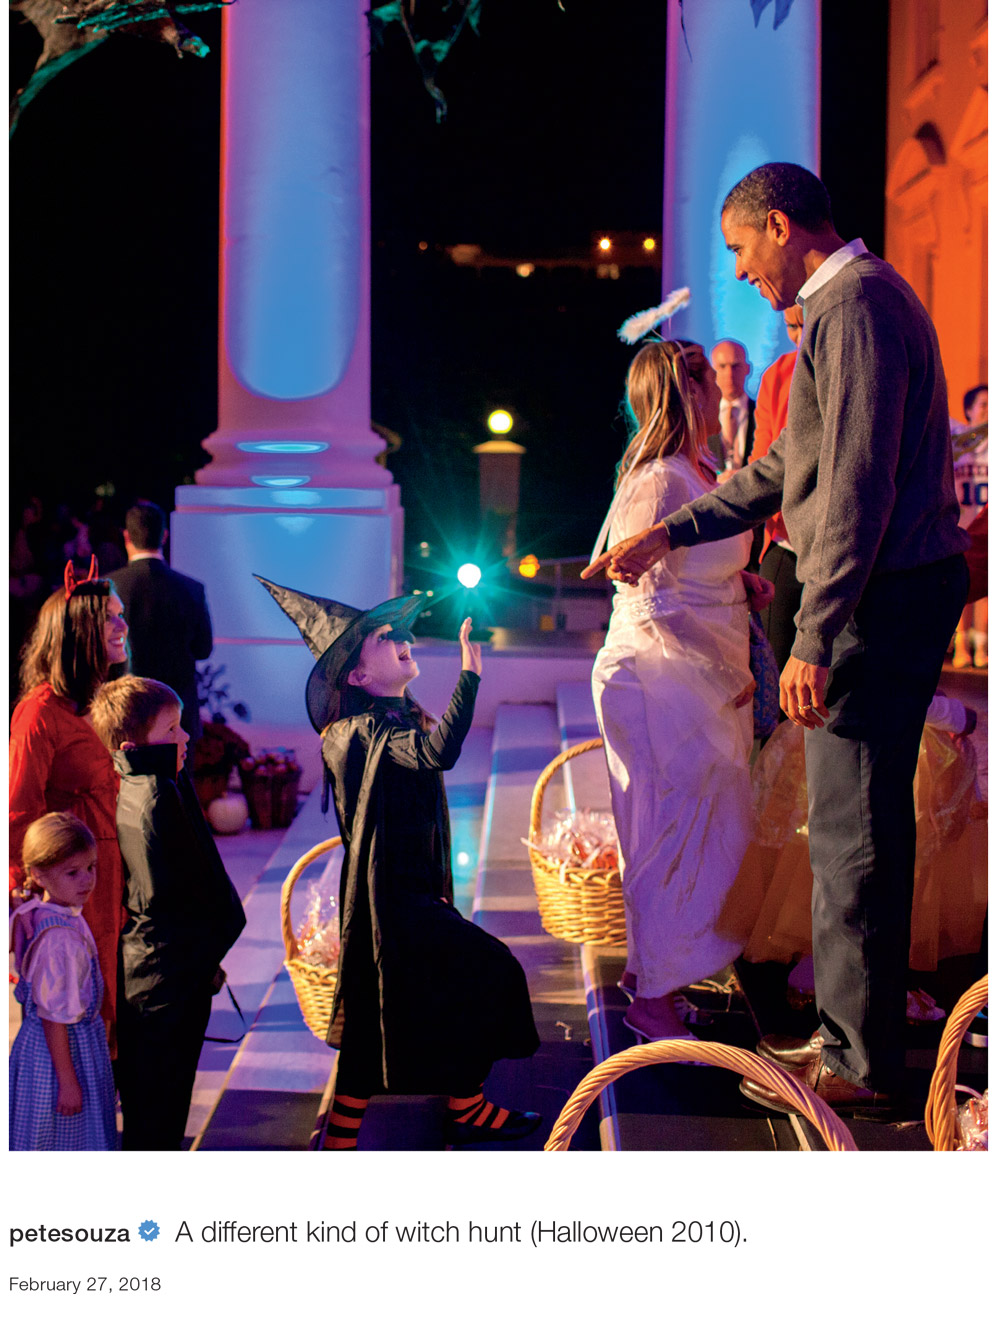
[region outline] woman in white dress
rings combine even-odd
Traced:
[[[593,693],[608,760],[613,811],[618,829],[629,955],[622,985],[633,999],[625,1022],[641,1039],[691,1037],[673,1000],[676,989],[723,969],[742,949],[714,931],[723,901],[734,880],[751,833],[751,796],[747,765],[753,737],[747,594],[753,602],[766,583],[744,572],[752,536],[743,535],[670,553],[632,586],[618,583],[607,639],[593,666]],[[716,485],[705,460],[707,435],[719,429],[719,389],[701,346],[655,341],[643,347],[632,362],[627,378],[627,401],[637,429],[619,464],[615,498],[593,558],[607,533],[614,544],[651,525]]]

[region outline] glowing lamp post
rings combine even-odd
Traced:
[[[479,456],[480,503],[484,540],[491,545],[506,559],[516,554],[516,528],[519,497],[521,457],[526,451],[523,446],[505,438],[491,440],[476,446],[473,451]],[[488,428],[495,434],[506,435],[513,427],[513,418],[507,411],[500,409],[491,413],[487,419]]]
[[[497,409],[490,413],[487,419],[487,427],[494,435],[506,435],[512,430],[514,423],[513,418],[509,412],[503,409]]]

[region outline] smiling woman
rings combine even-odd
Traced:
[[[124,606],[119,596],[112,589],[107,598],[106,613],[103,631],[103,636],[107,660],[109,665],[121,664],[127,662],[128,658],[127,644],[128,626],[124,618]]]
[[[113,1054],[118,940],[123,923],[123,875],[115,822],[118,782],[109,753],[99,740],[86,716],[91,700],[114,666],[127,663],[127,628],[121,601],[108,580],[95,576],[78,583],[67,568],[66,584],[45,602],[22,656],[20,697],[11,721],[9,797],[10,823],[10,858],[9,885],[15,906],[23,897],[24,870],[21,854],[27,827],[49,811],[70,811],[93,832],[97,849],[97,881],[82,910],[96,941],[104,987],[102,1008]]]

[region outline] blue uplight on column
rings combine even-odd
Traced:
[[[680,335],[702,342],[708,351],[718,339],[729,336],[744,343],[754,369],[746,384],[754,396],[763,369],[791,347],[780,316],[748,285],[735,281],[733,256],[726,249],[719,225],[721,204],[731,187],[750,170],[768,161],[792,161],[819,172],[820,0],[796,0],[778,30],[773,29],[774,6],[767,6],[755,28],[749,0],[695,0],[694,4],[672,5],[668,26],[663,291],[688,285],[693,296],[680,325]]]
[[[312,398],[326,392],[341,382],[355,346],[361,300],[359,247],[362,242],[361,129],[356,117],[362,51],[362,7],[325,0],[268,0],[255,6],[252,24],[229,23],[229,59],[238,63],[240,77],[231,85],[224,152],[239,155],[240,168],[228,172],[226,206],[226,346],[231,368],[243,387],[262,396],[280,400]]]
[[[279,454],[288,455],[312,454],[327,450],[329,446],[327,442],[313,441],[272,441],[239,441],[236,446],[239,450],[249,453]]]

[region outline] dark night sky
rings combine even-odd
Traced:
[[[393,30],[373,59],[373,419],[400,433],[404,445],[389,463],[401,485],[409,539],[469,536],[476,502],[474,444],[486,437],[481,420],[494,405],[508,405],[520,421],[514,437],[526,446],[520,540],[542,553],[584,553],[599,525],[623,435],[616,414],[629,351],[613,339],[625,315],[658,301],[659,278],[651,268],[624,273],[617,282],[574,270],[519,279],[511,272],[456,269],[441,251],[450,242],[469,242],[523,258],[585,245],[596,228],[659,231],[662,196],[665,3],[635,0],[609,7],[597,1],[484,0],[481,36],[465,31],[438,78],[449,100],[449,118],[439,126],[402,34]],[[213,48],[208,60],[179,59],[167,48],[119,36],[68,70],[25,111],[11,147],[11,433],[14,494],[37,487],[88,500],[95,485],[110,479],[125,499],[144,493],[171,507],[173,487],[203,463],[199,442],[215,424],[219,16],[198,13],[194,26]],[[824,4],[823,171],[843,234],[859,232],[878,251],[883,221],[885,2]],[[12,28],[12,85],[21,85],[36,55],[33,35]],[[851,39],[859,15],[862,43]]]

